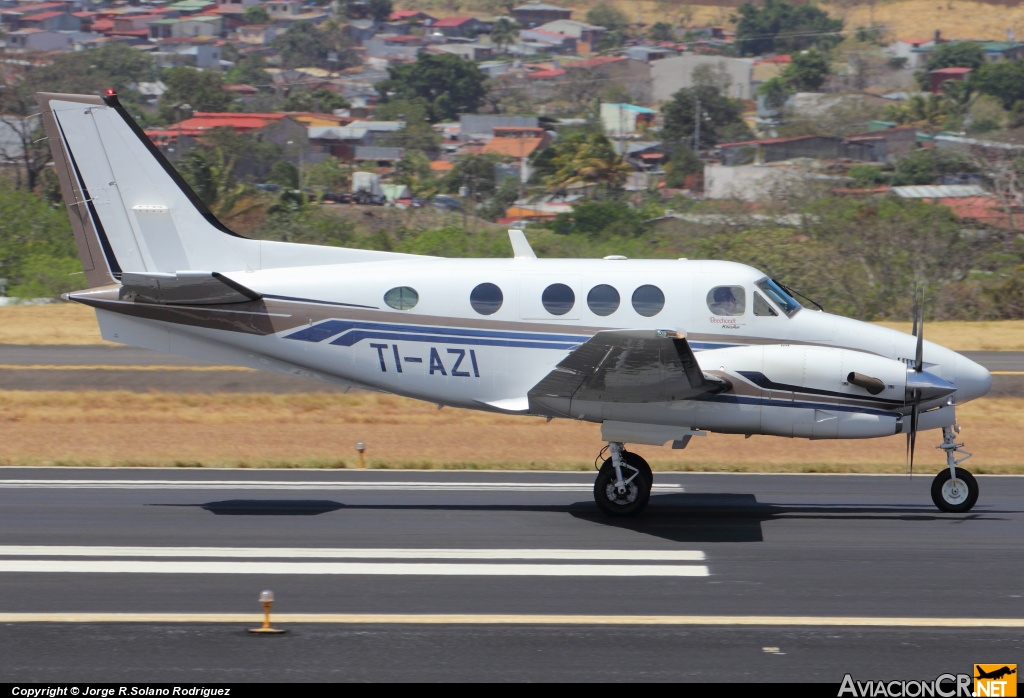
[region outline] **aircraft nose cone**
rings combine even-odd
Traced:
[[[955,383],[957,388],[955,396],[956,403],[963,403],[986,395],[991,390],[992,380],[990,372],[979,364],[959,354],[956,361],[956,374]]]

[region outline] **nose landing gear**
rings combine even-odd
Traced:
[[[980,492],[978,484],[973,475],[965,469],[955,467],[960,463],[971,457],[971,453],[961,450],[964,444],[955,442],[955,434],[959,431],[958,427],[943,427],[943,443],[938,447],[946,452],[948,469],[944,470],[937,474],[932,483],[931,494],[934,503],[941,511],[949,513],[962,513],[971,510],[977,501]],[[958,453],[964,453],[962,457],[956,458]]]
[[[594,487],[594,494],[597,505],[602,512],[610,516],[635,516],[641,513],[647,505],[649,500],[653,481],[653,475],[648,463],[637,454],[625,451],[622,442],[609,442],[608,448],[611,454],[601,465]]]

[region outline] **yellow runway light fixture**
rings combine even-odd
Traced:
[[[259,601],[262,605],[264,610],[264,618],[262,626],[258,628],[249,628],[247,632],[254,633],[260,633],[281,634],[287,632],[287,630],[272,628],[270,621],[270,613],[271,607],[274,601],[274,593],[270,590],[263,590],[259,596]]]
[[[365,460],[364,456],[365,448],[365,442],[360,441],[355,445],[359,455],[359,468],[364,469],[365,467]]]

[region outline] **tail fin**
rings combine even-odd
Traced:
[[[252,240],[239,236],[221,224],[135,122],[111,91],[103,97],[42,93],[37,96],[60,183],[89,285],[94,288],[120,282],[122,272],[172,272],[193,270],[242,271],[288,266],[317,265],[388,259],[403,256],[389,253]]]

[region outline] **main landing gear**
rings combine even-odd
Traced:
[[[594,494],[597,505],[602,512],[610,516],[635,516],[641,513],[648,504],[653,481],[653,474],[648,463],[637,454],[625,451],[622,442],[609,442],[610,457],[606,458],[600,468],[594,487]]]
[[[976,504],[979,494],[979,486],[973,475],[965,469],[955,467],[960,463],[969,458],[972,454],[962,449],[964,443],[956,443],[954,434],[959,433],[959,427],[944,427],[943,432],[943,443],[938,447],[946,452],[948,469],[944,470],[937,474],[932,483],[931,494],[934,503],[942,512],[961,513],[969,511]],[[956,458],[958,453],[964,453],[962,457]]]

